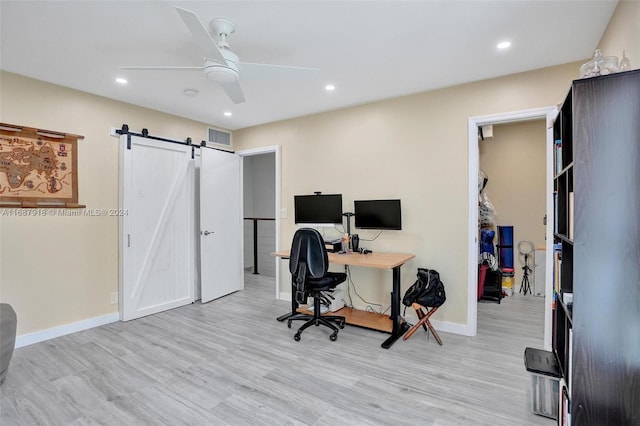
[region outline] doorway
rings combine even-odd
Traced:
[[[551,126],[556,114],[556,107],[543,108],[469,118],[468,123],[469,165],[469,241],[468,276],[467,327],[466,334],[475,335],[477,331],[477,303],[478,255],[478,209],[473,207],[478,205],[479,144],[478,139],[478,127],[491,124],[512,123],[540,119],[546,119],[546,214],[548,218],[545,231],[546,239],[546,251],[544,337],[544,345],[547,350],[551,347],[551,311],[552,289],[552,266],[553,219],[553,199],[552,195],[553,181],[552,171],[553,155],[553,135]]]
[[[484,129],[491,129],[490,136],[482,137],[479,143],[479,154],[481,175],[486,179],[480,203],[494,209],[481,209],[480,223],[491,221],[491,229],[495,232],[494,245],[500,245],[498,227],[513,227],[512,249],[503,249],[503,255],[496,253],[502,267],[513,268],[514,277],[506,283],[505,291],[508,296],[519,295],[523,278],[524,256],[519,253],[532,250],[527,256],[527,274],[530,284],[529,291],[534,294],[544,295],[544,288],[535,289],[534,274],[536,270],[534,263],[536,251],[545,248],[545,205],[546,175],[545,171],[546,155],[544,142],[546,138],[545,123],[543,119],[498,124]],[[522,242],[528,240],[531,244]]]
[[[245,272],[266,277],[273,278],[275,299],[278,299],[279,265],[275,257],[271,256],[272,252],[279,250],[280,232],[280,146],[270,146],[236,152],[242,158],[242,175],[243,218],[244,236],[243,240],[244,266]]]

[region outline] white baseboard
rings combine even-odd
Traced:
[[[433,320],[429,320],[437,331],[447,332],[460,335],[468,336],[472,336],[476,335],[471,332],[466,324],[462,324],[443,321]]]
[[[467,324],[454,323],[446,321],[431,319],[430,321],[436,330],[460,335],[469,336],[475,336],[469,330],[469,328]],[[415,324],[419,320],[414,310],[409,308],[406,310],[406,315],[408,322]]]
[[[449,322],[445,321],[431,320],[431,322],[438,332],[439,331],[462,335],[467,336],[474,336],[475,334],[471,332],[467,324],[462,324]],[[280,292],[279,295],[279,299],[282,300],[291,301],[291,292]],[[413,316],[413,323],[417,322],[418,319],[414,312],[410,313],[408,308],[407,311],[407,316]]]
[[[119,320],[119,316],[118,312],[112,313],[80,321],[35,332],[24,334],[16,337],[15,349],[58,337],[96,327],[118,321]]]
[[[290,292],[280,292],[279,295],[279,299],[282,300],[289,301],[289,303],[292,299],[292,296]]]

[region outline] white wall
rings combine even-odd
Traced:
[[[244,181],[244,211],[245,217],[256,217],[273,218],[275,210],[275,155],[272,153],[267,153],[256,155],[243,157]]]

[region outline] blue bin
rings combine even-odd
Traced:
[[[513,240],[513,226],[498,226],[498,234],[499,242],[498,246],[499,250],[500,267],[509,268],[514,268]]]

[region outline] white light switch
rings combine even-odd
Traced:
[[[286,208],[281,208],[280,215],[280,217],[284,219],[288,217],[288,213]]]

